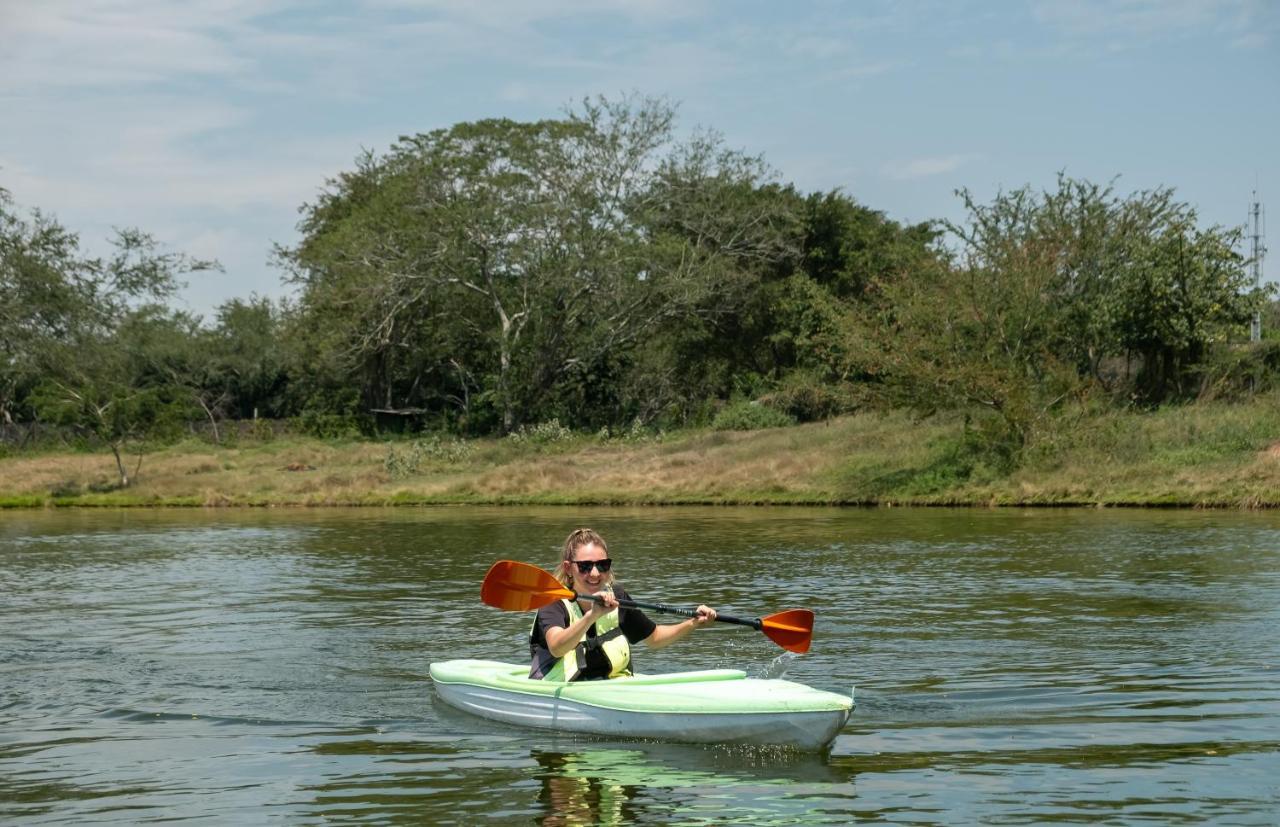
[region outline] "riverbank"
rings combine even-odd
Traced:
[[[290,437],[220,446],[193,440],[142,454],[133,485],[119,490],[111,453],[41,452],[0,457],[0,506],[36,508],[70,506],[348,506],[442,504],[768,504],[1038,506],[1126,506],[1264,508],[1280,506],[1280,400],[1270,397],[1243,404],[1203,404],[1141,414],[1107,412],[1064,422],[1029,451],[1018,468],[1010,470],[965,439],[962,419],[948,416],[918,420],[903,412],[859,414],[822,423],[744,432],[706,430],[616,437],[546,433],[523,439],[362,441],[327,441]],[[136,453],[128,458],[131,473],[140,459]]]

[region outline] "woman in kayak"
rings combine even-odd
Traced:
[[[645,641],[650,648],[663,648],[716,619],[716,610],[704,605],[697,606],[697,616],[678,623],[657,625],[638,608],[618,606],[618,598],[629,598],[623,589],[613,587],[613,577],[607,545],[602,537],[592,529],[582,528],[572,532],[565,541],[555,576],[563,585],[579,595],[600,595],[602,603],[586,599],[557,601],[541,608],[536,615],[530,641],[532,660],[530,677],[572,681],[616,677],[630,674],[630,644]]]

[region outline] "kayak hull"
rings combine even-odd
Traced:
[[[821,750],[833,740],[847,721],[853,706],[852,698],[783,680],[747,678],[741,670],[713,670],[568,683],[527,679],[527,667],[493,661],[463,660],[431,664],[431,675],[439,697],[450,705],[479,716],[519,726],[620,737],[635,737],[678,742],[771,745],[809,751]]]

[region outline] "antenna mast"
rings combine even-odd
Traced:
[[[1250,236],[1251,246],[1251,269],[1255,288],[1260,287],[1262,280],[1262,260],[1266,253],[1266,248],[1263,241],[1264,227],[1264,215],[1255,189],[1250,212],[1250,217],[1252,221],[1252,232]],[[1250,341],[1255,343],[1261,340],[1261,311],[1255,311],[1250,330]]]

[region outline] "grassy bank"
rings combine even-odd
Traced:
[[[703,431],[617,439],[578,435],[535,440],[322,441],[293,438],[219,446],[193,441],[145,453],[134,486],[116,489],[111,454],[41,452],[0,457],[0,506],[302,506],[489,503],[680,504],[1054,505],[1258,508],[1280,506],[1280,400],[1272,397],[1235,405],[1199,405],[1144,414],[1108,412],[1066,420],[1032,448],[1013,471],[966,440],[961,418],[941,416],[920,421],[905,413],[861,414],[823,423],[747,432]]]

